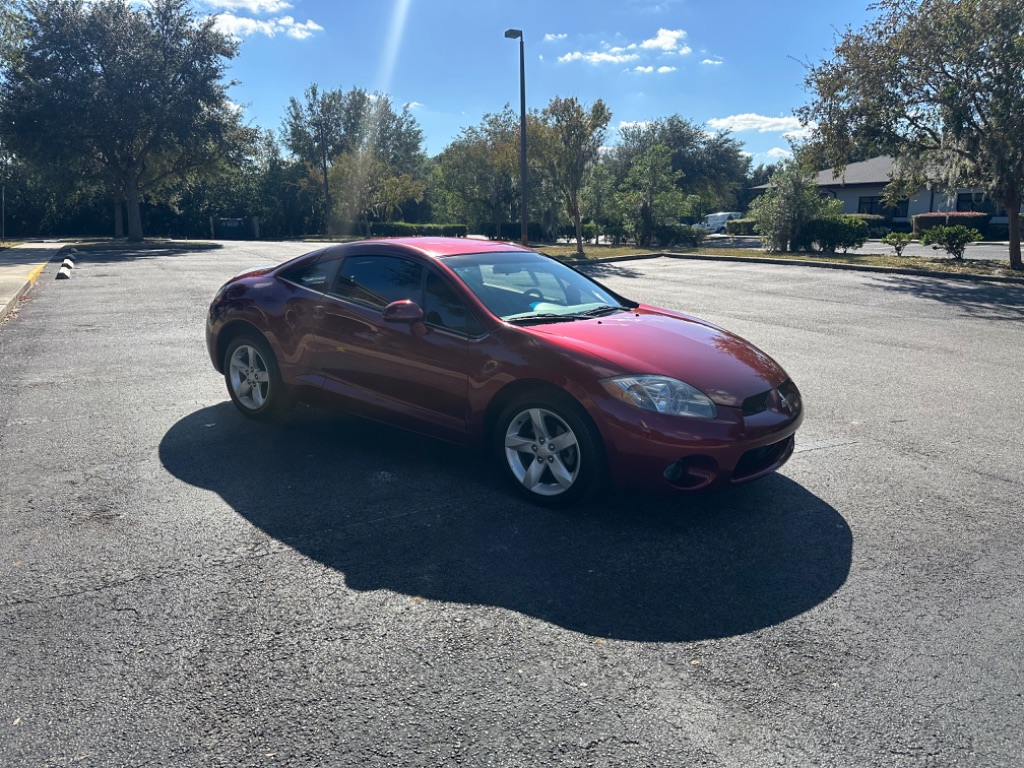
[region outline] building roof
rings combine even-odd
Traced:
[[[875,186],[888,184],[891,180],[894,162],[892,157],[886,156],[879,156],[865,161],[848,164],[837,178],[831,168],[819,172],[816,181],[817,185],[826,187],[868,185]]]
[[[892,157],[880,156],[865,161],[848,164],[842,173],[836,177],[832,168],[826,169],[818,172],[815,182],[818,187],[862,186],[884,186],[890,182],[893,171],[894,162]],[[767,190],[771,185],[770,180],[768,183],[752,187],[753,190]]]

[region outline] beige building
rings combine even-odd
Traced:
[[[842,201],[844,214],[864,213],[891,216],[894,221],[909,221],[910,217],[921,213],[955,211],[978,211],[992,214],[991,224],[1007,223],[1007,214],[1001,204],[992,200],[979,190],[960,189],[952,200],[944,191],[930,190],[924,187],[907,200],[902,201],[894,208],[886,208],[882,202],[885,187],[891,179],[893,168],[893,158],[884,156],[848,165],[837,179],[830,168],[819,173],[816,181],[823,193]]]

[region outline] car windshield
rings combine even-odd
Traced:
[[[610,313],[635,306],[614,295],[590,279],[551,258],[530,252],[499,252],[453,256],[445,259],[445,263],[493,314],[506,321],[522,323],[568,321]]]

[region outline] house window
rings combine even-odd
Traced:
[[[860,196],[858,204],[858,213],[884,216],[888,218],[908,218],[909,200],[899,200],[895,206],[888,206],[884,205],[882,196]]]
[[[980,212],[989,214],[993,216],[1008,216],[1005,207],[997,205],[989,196],[982,193],[958,193],[956,209],[959,212]]]

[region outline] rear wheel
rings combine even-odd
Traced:
[[[259,420],[273,420],[285,414],[294,403],[283,382],[277,362],[265,339],[254,336],[245,335],[236,338],[229,345],[225,355],[224,373],[230,397],[238,409],[248,417]]]
[[[535,503],[547,506],[563,506],[586,499],[599,488],[604,479],[604,458],[599,435],[589,418],[579,405],[566,396],[557,396],[553,393],[540,392],[517,398],[504,409],[498,420],[495,432],[496,452],[506,474],[520,492]]]

